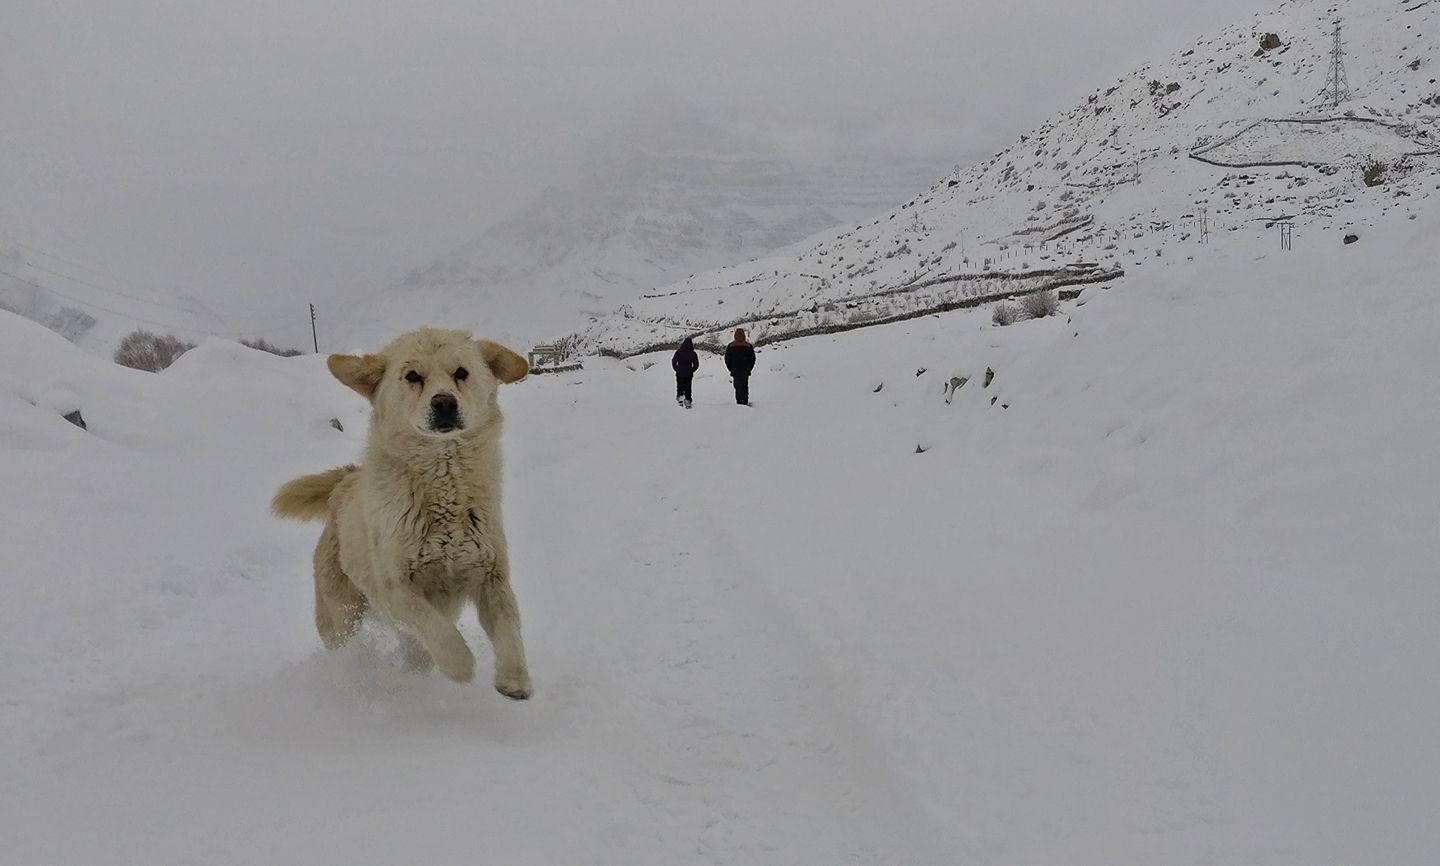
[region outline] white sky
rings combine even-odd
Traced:
[[[289,307],[377,289],[525,203],[540,186],[568,178],[586,142],[642,93],[669,87],[718,117],[794,141],[858,140],[878,149],[937,155],[937,170],[984,155],[1111,80],[1205,32],[1260,10],[1266,0],[1093,0],[971,0],[964,2],[813,0],[486,2],[475,0],[93,0],[0,0],[0,234],[90,266],[89,279],[151,293],[189,293],[222,310],[291,318]]]

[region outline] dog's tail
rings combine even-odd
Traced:
[[[329,497],[336,487],[351,473],[359,468],[354,465],[348,465],[321,473],[298,477],[282,485],[272,500],[271,509],[276,516],[304,520],[319,520],[327,516],[329,509]]]

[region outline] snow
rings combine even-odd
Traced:
[[[402,670],[383,631],[336,655],[321,650],[310,623],[309,558],[317,528],[270,519],[265,504],[280,481],[358,456],[366,408],[312,357],[280,359],[216,339],[157,376],[113,367],[17,316],[0,317],[0,543],[6,604],[0,607],[0,863],[816,863],[1423,863],[1440,844],[1433,813],[1440,796],[1440,695],[1429,686],[1440,647],[1437,423],[1437,216],[1380,218],[1360,242],[1208,247],[1064,303],[1059,317],[996,328],[981,308],[761,349],[750,408],[733,406],[720,362],[703,356],[691,412],[675,409],[665,356],[589,361],[584,371],[535,377],[507,389],[507,521],[537,696],[527,703]],[[75,404],[85,411],[88,433],[57,417]],[[466,637],[485,654],[484,636],[467,616]],[[949,378],[970,377],[946,405]]]

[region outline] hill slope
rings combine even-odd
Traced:
[[[1440,147],[1440,3],[1353,0],[1341,6],[1351,98],[1335,109],[1317,99],[1327,80],[1334,5],[1320,0],[1291,0],[1272,11],[1208,37],[1163,62],[1141,67],[992,157],[943,180],[893,211],[842,232],[820,234],[767,258],[694,276],[654,292],[570,338],[574,353],[631,353],[699,334],[701,344],[722,345],[728,328],[745,324],[761,341],[897,318],[1073,281],[1078,262],[1091,280],[1135,276],[1158,257],[1191,255],[1201,243],[1226,244],[1239,235],[1279,237],[1275,221],[1290,220],[1303,253],[1340,240],[1326,232],[1362,226],[1393,210],[1411,213],[1433,206]],[[1373,159],[1387,164],[1380,186],[1365,186],[1362,167]],[[1280,45],[1263,49],[1265,35],[1276,34]]]

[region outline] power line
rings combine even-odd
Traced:
[[[79,270],[121,285],[134,285],[134,280],[117,278],[113,273],[61,256],[19,240],[8,233],[3,233],[12,245]],[[25,266],[50,273],[121,297],[162,306],[171,306],[165,303],[146,298],[142,298],[126,294],[117,290],[98,285],[73,276],[49,269],[31,262],[24,262]],[[181,309],[172,306],[171,309]]]
[[[121,298],[152,305],[192,315],[206,316],[212,318],[224,320],[220,316],[204,311],[194,311],[174,305],[129,294],[89,281],[33,263],[25,263],[25,267],[62,278]]]
[[[0,275],[11,277],[19,282],[98,311],[104,312],[119,316],[133,321],[168,329],[212,336],[222,336],[210,330],[191,328],[148,319],[93,303],[88,300],[75,297],[35,282],[12,272],[0,270]]]
[[[206,310],[193,310],[170,303],[127,293],[107,286],[31,262],[22,262],[23,267],[55,276],[121,298],[171,310],[187,315],[209,318],[225,324],[237,321],[254,324],[262,322],[262,318],[253,316],[225,316]],[[131,282],[124,280],[116,280],[114,276],[99,269],[66,259],[18,240],[7,234],[10,244],[84,271],[122,283]],[[266,316],[261,327],[269,327],[269,321]],[[60,293],[48,287],[40,286],[45,290]]]
[[[19,240],[5,231],[0,233],[7,237],[12,245],[99,277],[103,277],[120,284],[134,284],[135,281],[127,279],[119,279],[113,274],[94,266],[89,265],[61,256]]]

